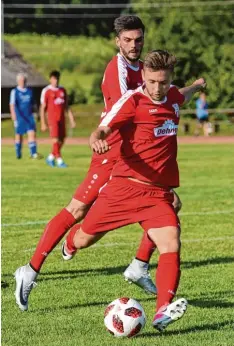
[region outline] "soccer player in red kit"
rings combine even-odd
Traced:
[[[32,257],[29,265],[18,268],[15,274],[16,282],[16,300],[21,310],[27,310],[28,306],[28,290],[22,289],[25,293],[21,294],[21,279],[24,278],[25,286],[32,288],[38,274],[47,256],[55,247],[70,228],[78,221],[82,220],[90,207],[97,197],[100,189],[109,179],[113,167],[119,157],[121,140],[117,130],[108,139],[111,149],[101,157],[94,153],[87,176],[76,191],[70,203],[63,209],[48,223]],[[144,41],[144,26],[140,18],[133,16],[124,16],[116,19],[114,24],[116,33],[116,43],[119,48],[120,53],[110,61],[105,71],[102,86],[104,96],[105,108],[102,117],[106,113],[119,98],[130,88],[137,88],[142,82],[142,78],[141,74],[142,64],[139,60]],[[137,275],[132,271],[134,275],[133,280],[150,293],[156,294],[156,288],[148,273],[148,263],[144,262],[147,251],[148,261],[155,245],[147,237],[143,245],[143,258],[139,258],[137,265],[138,274]],[[146,242],[150,243],[147,250]],[[64,254],[68,260],[69,255]]]
[[[63,145],[66,136],[66,132],[65,113],[68,112],[68,115],[71,126],[73,129],[75,126],[75,121],[72,112],[68,107],[67,96],[66,89],[59,85],[60,73],[59,71],[52,71],[50,74],[50,84],[42,90],[41,97],[41,110],[40,114],[41,118],[41,130],[46,132],[47,128],[45,117],[45,112],[47,112],[48,118],[48,124],[49,128],[50,136],[52,140],[52,151],[47,158],[46,163],[50,166],[54,168],[56,164],[58,168],[66,168],[67,166],[63,160],[61,154],[61,149]]]
[[[20,290],[22,277],[27,282],[27,286],[33,287],[33,283],[36,279],[39,272],[47,256],[55,247],[70,228],[78,221],[82,220],[90,207],[97,197],[100,189],[109,179],[114,165],[119,158],[121,139],[116,129],[107,140],[112,149],[101,156],[94,153],[87,176],[76,191],[74,196],[69,204],[63,209],[48,223],[32,257],[29,265],[18,268],[15,274],[17,286],[16,289],[16,299],[19,306],[22,310],[27,310],[28,306],[27,298],[29,293],[22,294],[24,298],[20,299]],[[143,46],[144,34],[144,25],[138,17],[134,16],[125,16],[115,19],[116,43],[120,50],[120,54],[113,58],[108,65],[104,75],[102,86],[106,106],[103,115],[108,111],[121,95],[125,93],[129,87],[136,88],[142,81],[141,72],[142,64],[139,60],[140,54]],[[150,293],[156,294],[156,288],[148,273],[148,262],[155,247],[155,245],[148,237],[147,233],[144,234],[137,256],[126,270],[124,274],[125,278],[135,283]],[[69,252],[69,248],[64,245],[63,250],[65,259],[72,258],[74,252]],[[69,234],[70,239],[80,225],[76,225]]]
[[[80,228],[73,237],[67,239],[69,248],[75,250],[85,248],[95,243],[108,232],[126,225],[138,222],[157,247],[160,254],[156,275],[157,293],[156,312],[153,321],[153,326],[161,332],[171,323],[181,318],[187,309],[187,300],[182,298],[172,302],[177,290],[180,278],[180,225],[178,217],[172,205],[173,199],[172,188],[179,186],[179,172],[177,162],[177,134],[179,122],[179,107],[185,102],[190,100],[193,94],[205,87],[205,80],[201,78],[185,89],[183,95],[171,84],[176,58],[166,51],[156,50],[147,54],[144,61],[144,68],[142,73],[144,81],[143,86],[125,93],[107,114],[100,124],[98,129],[90,137],[90,146],[96,153],[101,154],[109,150],[109,144],[105,139],[118,128],[122,139],[120,158],[112,170],[111,178],[101,191],[96,201],[90,209]]]

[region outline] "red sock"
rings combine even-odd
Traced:
[[[160,255],[159,259],[158,266],[156,273],[156,286],[158,291],[157,296],[157,303],[156,312],[162,306],[171,302],[176,293],[178,287],[180,276],[180,254],[175,252],[176,253],[167,253]]]
[[[151,241],[149,237],[148,236],[147,232],[144,232],[143,235],[140,245],[137,251],[136,258],[144,262],[149,262],[151,257],[153,253],[156,248],[155,243]]]
[[[52,155],[53,154],[55,158],[61,157],[60,149],[60,145],[59,142],[55,142],[57,143],[53,143],[52,151]]]
[[[42,265],[48,255],[55,247],[59,242],[67,231],[73,226],[76,221],[72,214],[65,209],[63,209],[60,213],[55,216],[47,225],[41,238],[37,246],[34,254],[30,262],[31,266],[38,272],[39,272]]]
[[[71,252],[71,253],[76,251],[77,249],[74,244],[74,241],[73,240],[75,235],[78,229],[79,231],[81,224],[75,224],[70,230],[66,238],[66,245],[69,252]]]

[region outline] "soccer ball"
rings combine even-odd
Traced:
[[[107,329],[110,333],[116,337],[126,337],[130,338],[138,334],[143,328],[145,324],[146,320],[145,312],[139,302],[131,298],[123,297],[124,298],[119,298],[110,303],[106,308],[104,314],[104,323]]]

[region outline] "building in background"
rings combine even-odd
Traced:
[[[32,88],[36,104],[37,104],[38,109],[40,104],[40,95],[42,90],[48,83],[46,79],[33,68],[30,64],[25,61],[20,53],[7,42],[5,40],[4,45],[4,57],[2,54],[1,63],[2,70],[1,75],[1,117],[4,118],[10,117],[9,104],[10,90],[16,86],[16,75],[21,72],[27,73],[28,78],[28,86]]]

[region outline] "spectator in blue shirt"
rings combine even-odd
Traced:
[[[198,124],[197,128],[195,132],[196,135],[199,135],[200,129],[203,128],[203,131],[205,136],[209,136],[210,132],[209,120],[208,105],[207,101],[206,100],[206,94],[203,92],[202,91],[199,97],[196,101],[196,114],[198,122]]]
[[[37,152],[36,133],[36,126],[33,114],[33,110],[34,102],[33,97],[32,90],[26,86],[27,80],[27,76],[23,73],[19,73],[16,78],[17,82],[17,87],[12,90],[10,96],[10,111],[12,120],[14,124],[15,132],[15,142],[16,158],[19,159],[22,157],[22,149],[23,135],[27,133],[28,137],[28,144],[31,158],[36,159],[42,158]]]

